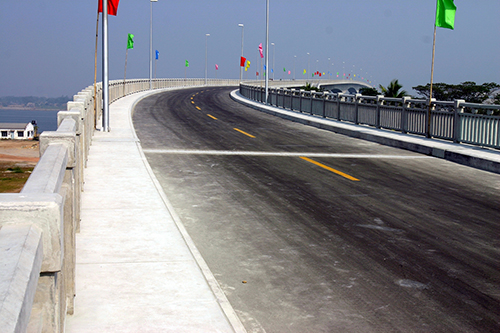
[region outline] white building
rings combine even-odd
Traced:
[[[0,123],[0,139],[34,139],[34,124],[30,122],[31,123]]]

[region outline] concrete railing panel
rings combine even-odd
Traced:
[[[39,228],[31,224],[6,224],[0,228],[0,256],[2,259],[2,263],[0,271],[0,332],[24,332],[27,330],[33,303],[37,287],[39,274],[41,268],[43,252],[42,249],[42,233]]]
[[[80,215],[80,201],[84,178],[84,171],[97,121],[102,115],[102,84],[98,83],[95,88],[90,86],[73,96],[73,101],[67,102],[67,110],[58,112],[57,118],[58,130],[49,132],[43,132],[40,137],[40,159],[21,192],[17,194],[0,194],[0,251],[11,242],[15,243],[15,248],[22,248],[22,237],[10,235],[29,233],[30,244],[39,240],[39,246],[25,253],[24,257],[32,258],[32,265],[22,271],[23,279],[12,280],[8,277],[16,274],[15,267],[9,264],[9,257],[4,255],[0,256],[0,267],[11,267],[0,272],[0,296],[9,294],[9,290],[19,291],[16,298],[0,298],[0,331],[8,333],[24,331],[37,332],[63,332],[66,313],[72,314],[74,310],[75,274],[75,236],[79,229]],[[149,89],[149,80],[127,80],[124,85],[122,80],[110,81],[110,101],[114,101],[126,95]],[[158,89],[178,87],[205,86],[205,79],[159,79],[153,81],[153,87]],[[208,85],[239,85],[237,80],[213,80],[208,80]],[[19,227],[21,231],[8,231]],[[24,225],[30,226],[28,231]]]

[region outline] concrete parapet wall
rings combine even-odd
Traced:
[[[75,278],[75,236],[79,229],[80,215],[80,201],[84,180],[84,172],[93,134],[96,128],[96,120],[100,118],[102,113],[102,86],[99,82],[95,88],[91,86],[74,95],[73,100],[67,103],[67,110],[59,111],[57,117],[58,127],[56,131],[43,132],[40,137],[40,160],[20,193],[0,194],[0,329],[1,333],[20,332],[64,332],[65,314],[72,314],[74,310]],[[149,79],[123,81],[119,80],[110,82],[110,103],[126,95],[149,89]],[[205,79],[154,79],[152,89],[179,88],[205,85]],[[238,86],[239,80],[209,79],[208,86]]]
[[[12,224],[4,225],[0,230],[0,255],[2,262],[0,273],[0,327],[2,332],[25,332],[27,329],[33,302],[38,281],[38,277],[42,262],[42,233],[40,229],[33,225],[29,224]]]

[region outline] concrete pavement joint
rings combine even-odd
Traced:
[[[169,154],[192,155],[209,155],[232,156],[250,156],[293,157],[307,156],[312,157],[338,158],[383,159],[429,159],[434,157],[428,156],[424,156],[418,155],[414,156],[402,155],[385,155],[363,154],[353,154],[331,153],[289,152],[269,152],[247,151],[234,151],[200,150],[182,150],[160,149],[144,149],[142,152],[152,154]]]

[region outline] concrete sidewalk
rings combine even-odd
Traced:
[[[135,133],[131,119],[133,104],[152,92],[142,92],[122,98],[110,106],[110,132],[96,132],[93,138],[87,167],[84,172],[85,182],[82,195],[81,230],[76,239],[76,285],[75,314],[66,318],[66,332],[245,332],[244,328],[173,210],[147,162]]]
[[[500,151],[463,144],[459,144],[448,141],[427,138],[420,136],[405,134],[398,132],[387,130],[377,129],[373,127],[358,125],[351,123],[333,120],[307,114],[301,113],[263,104],[243,97],[238,91],[234,91],[230,94],[232,99],[254,109],[264,112],[286,119],[327,130],[337,133],[378,143],[389,146],[408,150],[444,159],[461,164],[491,172],[500,173]]]

